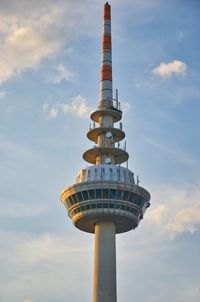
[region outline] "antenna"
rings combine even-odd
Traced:
[[[118,89],[116,89],[116,103],[117,107],[116,105],[117,109],[118,109],[119,104],[118,103]]]
[[[137,174],[137,184],[138,186],[140,182],[139,177]]]

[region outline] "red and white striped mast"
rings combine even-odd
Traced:
[[[102,32],[102,59],[101,64],[100,85],[100,107],[105,108],[112,106],[113,102],[112,81],[112,47],[111,26],[111,8],[107,1],[104,7],[103,29]]]

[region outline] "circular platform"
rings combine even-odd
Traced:
[[[96,160],[97,156],[99,156],[103,154],[110,154],[114,156],[115,158],[115,164],[121,164],[127,161],[129,157],[128,153],[126,151],[119,148],[111,147],[94,147],[94,148],[87,150],[83,155],[83,159],[89,163],[94,164],[96,164]]]
[[[112,139],[114,143],[123,140],[125,136],[125,134],[121,129],[115,128],[102,127],[98,127],[90,130],[87,134],[88,139],[89,139],[94,142],[97,143],[97,142],[99,135],[105,134],[109,132],[113,133],[112,134]]]
[[[96,111],[92,113],[90,117],[93,121],[98,123],[99,122],[99,118],[101,118],[103,116],[110,116],[114,119],[113,120],[114,123],[120,121],[122,117],[122,111],[114,108],[113,106],[112,109],[101,109]]]
[[[133,214],[126,211],[119,210],[113,209],[107,209],[103,208],[101,209],[91,210],[87,211],[83,211],[76,214],[72,217],[73,223],[77,228],[83,231],[90,233],[94,233],[95,231],[95,225],[97,222],[104,221],[111,221],[115,223],[116,227],[116,233],[123,233],[131,230],[136,228],[138,226],[140,219],[136,217],[137,216]]]
[[[77,228],[86,232],[93,233],[94,231],[95,224],[100,221],[111,221],[115,223],[117,233],[122,233],[128,231],[137,227],[145,212],[149,205],[150,196],[149,192],[140,186],[128,183],[121,184],[117,182],[107,181],[92,181],[90,182],[78,183],[67,188],[61,195],[61,200],[67,209],[68,214]]]

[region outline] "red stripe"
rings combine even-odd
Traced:
[[[103,64],[105,65],[102,65],[101,70],[101,81],[104,80],[111,80],[112,82],[112,66],[107,64]]]
[[[102,44],[102,49],[103,51],[107,49],[110,50],[111,50],[111,43],[108,43],[106,42]]]
[[[104,20],[110,20],[111,19],[111,15],[110,6],[107,2],[104,6]]]
[[[111,43],[111,35],[109,35],[103,34],[102,39],[103,43],[106,42]]]

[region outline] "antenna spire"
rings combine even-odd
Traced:
[[[100,84],[100,99],[99,104],[101,108],[108,108],[113,106],[113,100],[112,102],[113,97],[112,88],[112,48],[111,43],[112,45],[111,38],[111,6],[110,6],[107,1],[104,6],[103,30],[102,35],[102,56],[101,63]]]

